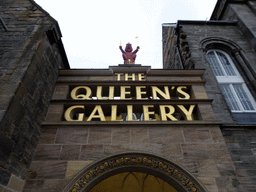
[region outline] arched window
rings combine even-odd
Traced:
[[[245,84],[243,79],[236,68],[229,55],[221,50],[212,49],[207,52],[207,57],[209,61],[215,75],[220,86],[220,88],[232,112],[254,112],[256,111],[256,107],[255,102],[246,85]]]

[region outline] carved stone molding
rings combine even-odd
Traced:
[[[78,175],[73,178],[65,188],[62,192],[81,192],[90,191],[96,184],[105,179],[113,175],[124,172],[128,171],[132,171],[148,173],[162,179],[171,185],[179,191],[190,192],[206,192],[206,189],[188,172],[178,165],[164,158],[155,155],[143,153],[133,152],[128,152],[115,155],[105,158],[87,167],[81,171]]]
[[[204,50],[205,51],[209,50],[206,48],[211,44],[220,44],[224,45],[228,47],[234,52],[240,51],[241,49],[236,43],[230,40],[224,38],[218,37],[208,37],[200,41],[200,48]]]

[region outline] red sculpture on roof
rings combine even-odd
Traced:
[[[125,51],[123,50],[121,44],[119,47],[122,53],[123,53],[122,55],[124,60],[124,64],[135,64],[136,54],[139,50],[139,46],[137,46],[137,48],[133,53],[132,50],[133,52],[132,44],[128,43],[126,45]]]

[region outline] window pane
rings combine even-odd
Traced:
[[[228,77],[229,76],[236,76],[236,74],[232,66],[225,55],[223,53],[219,52],[216,51],[217,54],[226,73]]]
[[[240,110],[237,102],[235,99],[235,98],[229,86],[230,85],[220,85],[221,90],[231,110],[235,111],[239,111]]]
[[[224,74],[222,70],[221,69],[219,62],[218,62],[216,57],[213,51],[212,51],[207,54],[207,55],[211,66],[214,72],[215,76],[224,76]]]
[[[245,111],[246,110],[254,110],[254,108],[247,94],[244,90],[242,86],[243,85],[233,85],[233,86],[238,97]]]

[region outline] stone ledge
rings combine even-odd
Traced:
[[[214,120],[202,121],[196,120],[194,121],[175,121],[177,122],[171,121],[138,121],[130,122],[126,121],[122,122],[118,121],[108,121],[104,122],[100,121],[94,121],[86,122],[88,121],[74,122],[61,121],[59,122],[44,122],[43,121],[42,126],[76,126],[81,125],[79,126],[94,125],[98,126],[105,125],[129,125],[127,126],[134,125],[138,125],[142,126],[149,125],[222,125],[222,121]]]
[[[149,100],[82,100],[64,99],[58,99],[54,100],[50,100],[51,104],[57,103],[60,104],[68,104],[72,105],[79,104],[83,104],[90,105],[88,104],[97,105],[103,104],[110,105],[116,105],[121,104],[123,105],[128,104],[126,105],[132,104],[134,105],[139,104],[143,105],[148,105],[150,100],[150,103],[150,105],[159,105],[163,104],[167,105],[173,105],[192,104],[211,104],[213,101],[213,99],[183,99],[157,100],[156,99],[152,100],[149,99]]]

